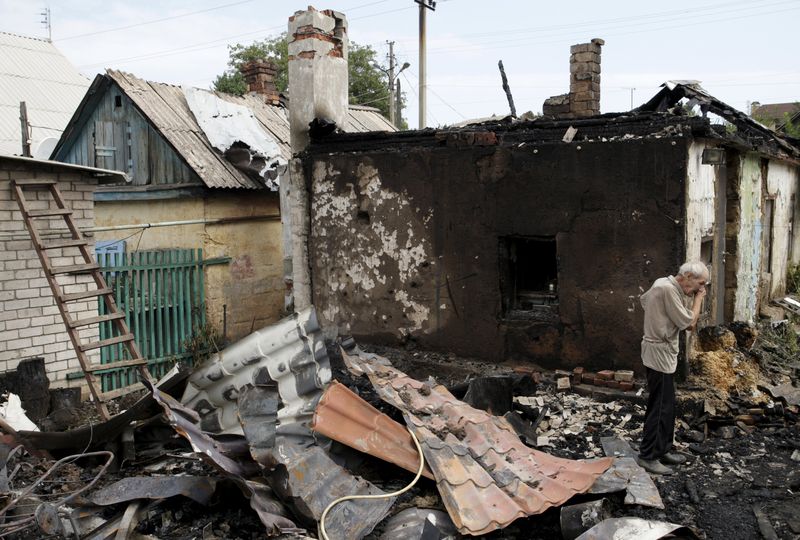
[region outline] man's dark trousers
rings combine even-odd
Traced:
[[[639,457],[645,460],[657,460],[670,450],[673,441],[675,420],[675,393],[673,375],[657,371],[647,367],[646,369],[647,385],[649,396]]]

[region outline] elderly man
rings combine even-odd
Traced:
[[[657,279],[648,291],[641,296],[641,304],[644,309],[644,335],[641,345],[642,362],[646,368],[647,384],[649,395],[642,439],[639,452],[639,464],[653,474],[671,474],[675,471],[666,465],[677,465],[686,461],[685,456],[669,452],[673,443],[675,416],[675,393],[673,376],[677,366],[678,342],[680,330],[694,329],[699,316],[709,277],[709,271],[703,262],[687,262],[681,266],[677,275]]]

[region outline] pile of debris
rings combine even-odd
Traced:
[[[131,406],[107,421],[60,432],[24,431],[4,422],[0,459],[1,537],[250,539],[266,535],[279,538],[383,539],[454,538],[465,536],[496,538],[608,538],[623,530],[637,537],[713,537],[703,517],[701,502],[721,499],[712,481],[734,474],[740,481],[763,482],[767,475],[752,466],[767,466],[793,483],[800,480],[788,472],[799,446],[796,403],[784,398],[766,399],[756,404],[729,393],[725,412],[703,403],[684,408],[675,444],[692,459],[682,479],[653,478],[636,463],[635,441],[639,440],[644,413],[642,389],[626,392],[611,386],[623,398],[602,402],[567,390],[557,381],[565,377],[502,365],[489,377],[475,364],[465,363],[465,371],[482,375],[445,385],[429,376],[411,377],[399,368],[411,367],[418,374],[424,352],[391,350],[384,356],[362,350],[351,340],[325,345],[313,308],[257,332],[219,352],[191,372],[177,366]],[[795,530],[791,517],[775,521],[782,509],[762,504],[752,512],[753,520],[779,530]],[[592,381],[630,382],[627,372],[596,373],[592,378],[579,371],[566,374],[576,388]],[[757,446],[755,455],[765,458],[742,462],[747,453],[721,449],[733,443]],[[781,459],[767,451],[765,436],[781,436]],[[767,494],[790,505],[798,486],[791,484],[788,495]],[[700,511],[686,511],[685,494]]]

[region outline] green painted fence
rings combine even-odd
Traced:
[[[227,262],[228,258],[203,260],[201,249],[173,249],[124,253],[97,253],[97,259],[105,279],[113,291],[118,308],[125,314],[128,327],[133,334],[142,356],[147,358],[149,370],[158,379],[167,372],[176,360],[192,361],[187,344],[197,329],[205,326],[204,266]],[[104,392],[123,388],[138,382],[136,368],[112,368],[98,373]],[[108,363],[129,358],[122,344],[101,348],[101,363]],[[100,323],[100,340],[117,335],[112,321]],[[107,313],[105,303],[101,300],[98,306],[99,314]]]

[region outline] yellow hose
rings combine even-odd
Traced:
[[[409,429],[408,431],[410,434],[418,452],[420,458],[418,471],[414,479],[405,487],[398,491],[389,494],[373,495],[353,495],[342,497],[331,502],[326,508],[322,514],[319,523],[319,531],[323,540],[329,540],[325,527],[325,519],[330,510],[339,503],[349,500],[378,499],[395,497],[400,495],[412,488],[417,482],[421,476],[425,465],[425,461],[420,444],[413,432]]]

